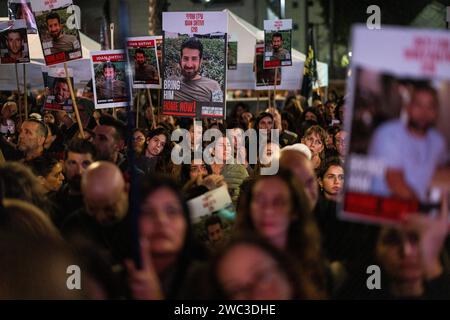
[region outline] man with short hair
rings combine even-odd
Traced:
[[[290,58],[290,53],[287,49],[283,48],[283,40],[282,35],[280,32],[276,32],[272,34],[272,55],[271,60],[289,60]]]
[[[137,81],[158,81],[159,77],[159,75],[157,69],[152,65],[146,63],[146,58],[144,50],[140,49],[136,49],[134,56],[135,66],[135,76],[134,80]]]
[[[55,102],[59,104],[67,105],[68,104],[68,100],[70,97],[70,91],[69,86],[66,79],[60,78],[56,78],[54,84],[53,89],[53,93],[55,97]]]
[[[12,63],[23,62],[26,58],[23,51],[24,47],[24,41],[22,33],[18,30],[14,29],[15,30],[10,30],[6,32],[6,44],[8,51],[6,55],[1,58],[1,63]]]
[[[405,122],[400,119],[389,121],[376,129],[369,147],[369,157],[382,161],[386,168],[384,173],[374,179],[372,189],[375,193],[385,196],[394,196],[409,200],[414,199],[427,202],[427,196],[433,176],[438,168],[446,162],[446,144],[444,138],[435,128],[439,113],[439,102],[437,92],[431,86],[418,84],[413,89],[410,100],[406,107],[407,121]]]
[[[217,250],[224,246],[225,240],[222,221],[220,217],[216,215],[212,215],[206,219],[205,224],[205,229],[207,233],[208,237],[208,245],[211,250]]]
[[[175,100],[184,101],[215,102],[223,102],[223,94],[220,86],[218,82],[212,79],[202,76],[200,72],[203,60],[203,46],[199,39],[191,37],[182,44],[180,51],[180,63],[182,76],[180,79],[180,90],[174,90],[174,96]]]
[[[97,81],[96,86],[97,100],[105,100],[118,98],[122,98],[126,97],[126,86],[124,81],[116,79],[117,73],[116,67],[113,63],[109,62],[105,62],[102,67],[103,77]]]
[[[51,41],[51,45],[50,49],[52,54],[56,54],[62,52],[69,52],[74,51],[80,49],[80,44],[77,37],[63,33],[63,26],[61,23],[61,18],[57,12],[52,12],[46,15],[46,19],[47,29],[49,37],[46,41]]]
[[[22,152],[23,152],[25,161],[29,161],[42,155],[44,151],[44,146],[48,133],[48,128],[43,122],[32,119],[30,119],[23,122],[20,131],[17,148]]]
[[[124,158],[120,152],[123,150],[125,142],[124,131],[124,125],[121,121],[117,120],[110,116],[102,115],[99,120],[100,124],[96,126],[93,130],[95,134],[94,144],[96,148],[97,152],[97,160],[109,161],[118,165],[119,166],[124,162]]]
[[[64,219],[71,213],[77,210],[83,206],[83,200],[81,192],[81,179],[82,175],[86,170],[90,164],[94,162],[96,154],[95,146],[87,140],[77,139],[73,139],[68,145],[65,152],[64,171],[65,179],[65,183],[56,195],[54,201],[58,209],[58,215],[54,218],[55,225],[60,226]]]

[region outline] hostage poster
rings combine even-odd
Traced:
[[[30,62],[30,58],[28,41],[26,25],[25,20],[9,20],[11,21],[0,22],[0,64],[9,64],[26,63]]]
[[[50,1],[32,0],[31,5],[36,21],[45,62],[47,66],[82,58],[82,51],[75,11],[72,5],[72,0],[54,0]]]
[[[158,56],[157,51],[157,37],[151,36],[146,37],[136,37],[127,39],[127,56],[130,63],[132,74],[131,83],[133,88],[139,89],[144,88],[154,88],[159,89],[161,88]]]
[[[381,30],[369,30],[364,26],[356,26],[353,30],[353,50],[351,75],[348,80],[349,96],[345,123],[350,134],[350,141],[346,165],[347,174],[344,199],[341,215],[342,218],[378,223],[396,223],[405,215],[417,212],[431,214],[439,213],[443,186],[447,187],[450,182],[450,128],[447,123],[450,118],[450,33],[443,31],[432,31],[428,30],[385,27]]]
[[[127,61],[123,50],[109,50],[105,51],[99,51],[91,52],[91,69],[93,82],[95,107],[98,109],[103,108],[122,107],[128,105],[128,99],[127,88],[125,80],[126,65]]]
[[[225,114],[226,74],[227,61],[226,57],[227,47],[227,14],[223,12],[163,12],[163,29],[164,33],[163,44],[163,99],[162,114],[184,117],[211,118],[223,118]]]
[[[264,55],[264,68],[275,68],[279,67],[292,66],[291,45],[292,19],[284,19],[282,20],[264,20],[264,40],[265,44]]]
[[[54,67],[50,67],[48,68],[44,66],[43,69],[43,75],[45,82],[45,84],[48,94],[46,97],[44,105],[44,109],[49,110],[63,110],[67,112],[72,112],[73,104],[70,93],[69,85],[67,81],[66,73],[64,68]],[[73,69],[68,68],[69,77],[73,88],[74,83],[73,78]]]

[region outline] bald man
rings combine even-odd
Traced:
[[[128,211],[128,187],[119,168],[114,163],[103,161],[99,161],[91,164],[82,175],[81,184],[81,189],[85,206],[68,217],[63,225],[62,230],[63,234],[69,242],[76,241],[81,238],[88,239],[102,249],[112,257],[114,263],[120,263],[124,258],[130,257],[131,243],[131,229]]]
[[[86,212],[100,224],[110,224],[122,220],[126,215],[128,208],[128,193],[124,178],[119,168],[112,163],[104,161],[99,161],[90,165],[82,177],[81,188],[84,199]]]
[[[315,208],[319,197],[317,177],[316,177],[312,161],[308,159],[306,155],[301,151],[293,149],[282,149],[279,160],[279,166],[292,172],[296,178],[304,184],[306,191],[311,201],[313,209]]]

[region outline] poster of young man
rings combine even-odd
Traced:
[[[0,64],[7,64],[26,63],[30,62],[28,41],[27,34],[26,24],[25,20],[12,20],[8,21],[0,22]]]
[[[227,48],[227,62],[228,70],[236,70],[237,68],[238,54],[238,41],[235,35],[229,35],[228,43]]]
[[[72,112],[73,104],[70,93],[69,85],[67,81],[66,73],[64,68],[56,67],[43,67],[43,76],[45,80],[45,85],[47,89],[48,94],[46,97],[44,105],[44,109],[49,110],[63,110],[67,112]],[[68,68],[69,77],[73,88],[74,83],[73,78],[73,70],[70,68]]]
[[[183,117],[212,118],[221,118],[225,117],[226,69],[227,27],[227,14],[223,12],[163,12],[163,19],[164,42],[163,51],[163,114]]]
[[[275,69],[264,69],[264,43],[257,43],[255,49],[255,63],[256,83],[256,90],[272,90],[275,83]],[[278,68],[277,75],[276,84],[277,86],[281,84],[282,73],[281,68]]]
[[[128,98],[126,82],[125,83],[126,61],[125,52],[122,50],[110,50],[106,51],[99,51],[91,52],[91,65],[94,93],[95,108],[98,109],[103,108],[122,107],[128,105]]]
[[[76,15],[72,9],[72,0],[55,0],[51,1],[31,0],[31,4],[36,21],[46,65],[52,65],[82,58],[82,51],[79,34],[77,27]]]
[[[285,19],[281,20],[264,20],[264,41],[265,45],[264,56],[264,68],[274,68],[279,67],[292,66],[291,47],[291,43],[292,19]]]
[[[140,88],[154,88],[161,89],[159,66],[156,47],[156,37],[135,37],[127,39],[127,57],[131,67],[132,73],[131,83],[133,88],[139,89]]]
[[[450,102],[449,98],[450,86],[450,33],[443,31],[434,31],[415,29],[384,27],[379,31],[368,30],[365,26],[358,26],[353,29],[353,48],[351,76],[348,80],[349,96],[346,123],[347,129],[351,134],[345,172],[347,173],[344,199],[341,216],[346,219],[354,219],[378,223],[391,222],[399,222],[403,216],[413,213],[438,213],[442,194],[441,187],[450,185],[450,132],[448,124],[450,117]]]
[[[8,15],[10,20],[18,20],[22,19],[26,21],[27,33],[32,34],[37,34],[37,25],[34,16],[32,12],[30,0],[8,0]]]
[[[198,240],[204,243],[207,248],[214,252],[220,249],[228,240],[230,238],[234,223],[235,212],[230,195],[226,186],[221,186],[221,187],[214,189],[188,201],[188,207],[193,214],[192,216],[194,235]]]

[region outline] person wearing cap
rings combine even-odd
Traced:
[[[124,81],[116,79],[117,73],[116,67],[113,63],[109,62],[105,62],[102,67],[103,77],[97,82],[96,86],[97,100],[105,100],[121,98],[126,98],[126,86]]]

